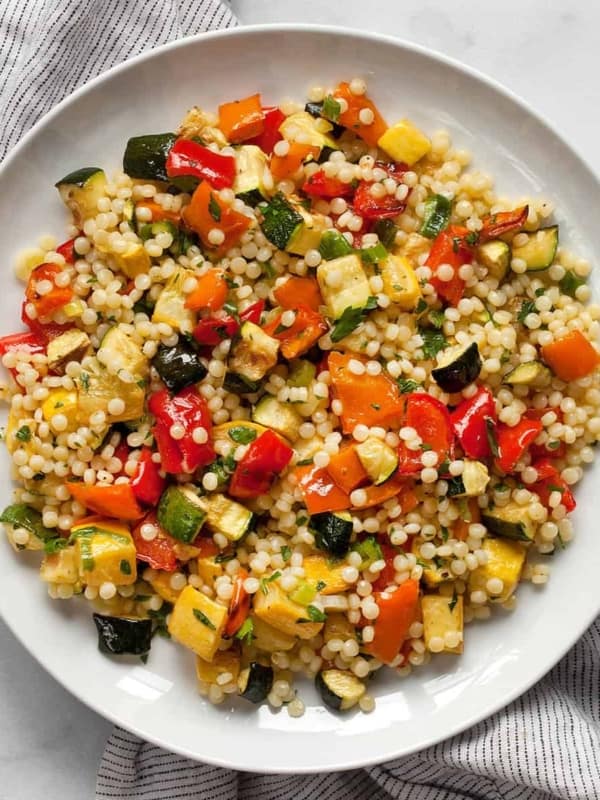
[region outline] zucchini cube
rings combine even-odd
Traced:
[[[463,597],[459,596],[453,599],[446,596],[430,594],[432,595],[424,595],[421,601],[425,644],[428,649],[432,638],[437,637],[444,639],[446,633],[453,632],[462,634],[464,625],[463,612]],[[444,646],[443,652],[459,654],[463,652],[463,640],[455,647]]]
[[[76,526],[71,535],[75,541],[75,554],[80,578],[85,585],[98,586],[105,582],[111,582],[118,586],[129,585],[135,582],[137,577],[136,550],[133,540],[127,528],[117,522],[108,521],[92,525]]]
[[[144,274],[149,272],[151,265],[150,257],[143,244],[131,242],[124,253],[112,254],[113,259],[120,270],[129,278],[133,279],[139,275]]]
[[[169,634],[181,644],[190,649],[207,662],[212,660],[218,648],[228,615],[227,609],[209,598],[201,592],[188,585],[183,589],[174,606],[168,625]]]
[[[107,180],[103,170],[93,167],[83,168],[69,174],[60,180],[56,185],[62,200],[72,213],[74,222],[78,227],[82,227],[85,220],[96,215],[98,211],[98,200],[105,195]]]
[[[323,627],[323,623],[310,621],[302,622],[298,620],[306,620],[306,608],[292,601],[275,582],[266,584],[267,593],[260,591],[255,594],[253,602],[255,615],[275,628],[291,636],[306,640],[315,637]]]
[[[79,416],[78,395],[75,390],[57,389],[50,392],[42,404],[42,413],[45,421],[50,422],[53,416],[57,414],[61,414],[65,416],[67,420],[67,431],[73,431],[79,426]]]
[[[221,494],[212,494],[203,499],[207,512],[206,521],[208,526],[212,531],[221,533],[232,542],[239,542],[247,535],[253,526],[254,514],[243,505]]]
[[[293,441],[298,438],[300,426],[304,421],[302,417],[294,407],[288,403],[283,403],[279,401],[274,397],[270,395],[265,395],[259,402],[254,409],[252,413],[253,421],[269,428],[280,434],[290,441]]]
[[[237,681],[240,670],[240,657],[238,653],[233,650],[217,651],[211,661],[207,661],[198,656],[196,660],[196,674],[199,681],[209,684],[214,684],[219,676],[226,673],[231,673],[233,681]]]
[[[214,580],[224,574],[224,565],[221,563],[217,563],[214,555],[209,557],[202,557],[198,558],[197,563],[198,575],[202,578],[203,582],[212,588],[214,583]]]
[[[406,257],[390,254],[381,265],[381,276],[383,281],[385,293],[389,296],[391,301],[404,310],[410,311],[414,309],[422,295],[418,279],[410,262]]]
[[[283,632],[272,626],[254,614],[250,616],[253,627],[253,642],[257,649],[266,652],[287,651],[293,648],[296,642],[294,637]]]
[[[43,559],[40,568],[40,578],[47,583],[58,584],[68,584],[74,586],[79,583],[80,578],[75,548],[70,546],[52,554],[46,555]]]
[[[279,341],[268,335],[257,325],[251,322],[244,322],[240,330],[240,338],[229,361],[229,369],[234,372],[253,382],[261,380],[264,376],[277,362],[277,356],[279,349]]]
[[[170,581],[173,573],[160,570],[148,581],[156,593],[165,600],[170,603],[174,604],[177,600],[182,590],[176,590],[172,588]]]
[[[519,581],[526,557],[527,547],[522,543],[505,539],[488,537],[483,540],[482,548],[488,555],[488,560],[486,564],[478,567],[469,575],[469,591],[486,590],[486,583],[492,578],[503,580],[504,588],[501,594],[490,598],[495,602],[504,603],[513,595]]]
[[[334,319],[339,319],[347,308],[362,308],[366,305],[371,293],[368,279],[358,255],[353,254],[323,262],[317,267],[317,279],[329,316]],[[342,278],[341,285],[337,280],[333,281],[331,275],[335,275],[341,273]],[[332,281],[333,285],[327,281]]]
[[[156,302],[152,315],[152,322],[156,324],[162,322],[170,325],[177,331],[183,333],[191,333],[195,324],[195,313],[185,306],[186,296],[182,289],[183,283],[192,273],[179,267],[166,283]]]
[[[378,146],[396,161],[403,162],[411,166],[428,154],[432,146],[430,141],[409,119],[404,119],[389,128],[378,140]]]

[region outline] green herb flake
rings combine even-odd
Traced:
[[[421,384],[411,379],[399,378],[398,377],[397,382],[401,394],[411,393],[420,388]]]
[[[251,645],[253,641],[254,637],[254,627],[252,619],[248,617],[236,633],[235,638],[240,640],[247,645]]]
[[[316,585],[316,591],[319,592],[323,589],[326,588],[327,585],[325,581],[319,580]]]
[[[427,310],[428,306],[427,302],[422,298],[419,298],[419,300],[415,309],[415,314],[419,315],[423,313]]]
[[[46,554],[51,555],[56,553],[65,548],[68,544],[68,539],[61,537],[51,539],[47,540],[44,544],[44,550]]]
[[[307,613],[310,620],[314,622],[326,622],[326,614],[315,606],[313,605],[307,605]]]
[[[434,359],[440,351],[444,350],[448,345],[448,341],[441,331],[433,329],[419,327],[418,331],[423,340],[422,350],[424,359]]]
[[[283,333],[287,331],[290,327],[282,324],[280,324],[275,328],[274,333],[274,335],[278,335]]]
[[[453,593],[451,601],[448,603],[448,607],[451,613],[453,611],[456,605],[458,600],[458,596],[456,590],[454,590]]]
[[[313,458],[311,457],[309,458],[303,459],[297,462],[296,461],[296,466],[305,466],[312,465],[313,463]]]
[[[479,239],[479,233],[476,231],[472,231],[465,236],[465,241],[468,245],[472,246],[476,245]]]
[[[421,446],[421,450],[424,452],[430,451],[433,450],[433,446],[427,443],[423,443]]]
[[[24,425],[19,428],[15,434],[15,436],[19,441],[24,442],[30,442],[32,434],[30,429],[28,425]]]
[[[377,298],[373,296],[369,297],[365,306],[361,308],[349,307],[345,308],[341,316],[336,322],[331,332],[331,341],[336,343],[340,341],[351,333],[360,325],[367,313],[371,311],[377,307]]]
[[[221,222],[221,209],[219,205],[212,192],[211,191],[209,200],[208,209],[211,216],[216,222]]]
[[[547,484],[547,488],[552,492],[557,492],[561,494],[565,492],[565,488],[563,487],[558,486],[554,484]]]
[[[371,407],[375,410],[378,411],[381,409],[381,405],[377,403],[370,403]]]
[[[561,534],[559,532],[556,537],[556,541],[557,540],[560,547],[560,548],[564,550],[566,546]]]
[[[224,278],[227,285],[230,289],[238,288],[238,285],[236,281],[228,275],[225,275]]]
[[[288,562],[290,560],[292,553],[292,551],[290,547],[286,545],[285,545],[281,547],[281,555],[284,561],[284,562]]]
[[[449,531],[447,527],[445,526],[441,526],[441,529],[440,529],[442,541],[445,542],[448,540],[449,536]]]
[[[126,575],[130,575],[131,573],[131,565],[129,561],[123,558],[120,562],[120,570],[122,574]]]
[[[536,311],[535,302],[531,300],[525,300],[522,304],[519,312],[517,316],[517,320],[519,323],[523,323],[528,315]]]
[[[172,612],[173,606],[170,602],[164,601],[162,606],[157,611],[150,609],[147,611],[148,617],[154,621],[154,627],[152,636],[158,635],[164,638],[170,638],[170,634],[167,625],[167,616]]]
[[[341,105],[333,96],[327,95],[323,102],[321,110],[321,115],[332,122],[337,122],[341,112]]]
[[[79,377],[79,381],[83,389],[86,393],[89,391],[90,383],[90,377],[86,372],[82,372]]]
[[[216,626],[214,624],[200,609],[194,608],[193,610],[193,614],[196,619],[211,630],[216,630]]]
[[[297,526],[301,526],[306,524],[309,521],[307,516],[300,516],[296,518],[296,522]]]
[[[398,228],[392,220],[378,220],[375,225],[374,231],[385,248],[390,249],[395,243],[396,235],[398,231]]]
[[[438,330],[442,328],[445,321],[446,320],[444,312],[441,310],[434,309],[429,312],[429,319],[433,327]]]
[[[228,437],[238,444],[248,444],[255,440],[257,436],[257,432],[252,428],[242,425],[238,426],[232,427],[228,429]]]
[[[546,449],[554,450],[560,447],[561,442],[559,441],[551,441],[546,444]]]
[[[281,575],[281,571],[276,571],[271,575],[260,580],[260,588],[262,592],[265,596],[267,595],[269,590],[268,585],[278,579]]]
[[[217,564],[225,563],[230,561],[236,558],[236,554],[234,551],[230,553],[221,553],[217,554],[214,558],[214,562]]]
[[[485,421],[486,429],[486,433],[489,446],[493,456],[497,459],[499,456],[499,451],[498,444],[496,436],[496,429],[494,421],[490,417],[486,417]]]

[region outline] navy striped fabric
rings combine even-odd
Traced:
[[[97,780],[97,798],[127,800],[396,800],[600,800],[600,622],[596,622],[566,657],[539,684],[501,712],[464,733],[420,753],[379,766],[343,773],[296,776],[245,774],[196,763],[164,751],[116,728],[106,745]],[[152,47],[183,36],[236,24],[229,7],[216,0],[0,0],[0,158],[4,155],[42,114],[81,84],[116,63]]]

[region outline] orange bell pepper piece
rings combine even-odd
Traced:
[[[187,297],[185,303],[185,307],[193,310],[208,309],[212,311],[216,311],[220,309],[226,301],[228,292],[228,286],[222,271],[215,268],[213,268],[197,279],[197,287]]]
[[[591,373],[600,363],[600,355],[586,337],[578,330],[572,330],[567,335],[541,348],[542,357],[557,377],[566,382],[577,380]]]
[[[201,558],[209,558],[217,555],[220,551],[212,538],[198,536],[194,542],[194,547],[199,550],[198,557]]]
[[[349,493],[355,489],[368,481],[368,475],[356,453],[355,444],[350,444],[340,449],[337,454],[332,455],[326,469],[336,484],[340,488],[345,492]]]
[[[367,499],[365,503],[360,505],[360,509],[364,509],[381,504],[399,495],[403,495],[400,499],[403,513],[407,513],[414,508],[417,503],[416,498],[412,489],[407,488],[406,478],[395,477],[378,486],[373,485],[363,488],[367,495]]]
[[[408,635],[410,627],[416,619],[419,606],[419,582],[413,579],[408,579],[403,583],[392,593],[388,595],[384,592],[374,592],[373,596],[379,608],[379,615],[373,623],[374,629],[374,639],[366,647],[367,651],[384,663],[391,663],[399,652],[402,644]]]
[[[480,522],[481,517],[479,503],[478,505],[477,498],[468,498],[467,505],[468,510],[465,515],[466,518],[460,519],[455,522],[452,531],[453,537],[461,541],[465,541],[468,537],[470,524],[476,523]]]
[[[326,469],[312,466],[296,467],[295,474],[303,494],[305,504],[310,514],[315,514],[321,512],[346,510],[350,505],[349,495],[336,485]]]
[[[273,293],[275,298],[280,306],[285,309],[295,309],[301,305],[306,306],[317,313],[323,302],[318,283],[313,277],[305,277],[291,276],[287,281],[276,288]]]
[[[124,520],[138,520],[147,513],[137,502],[130,483],[88,485],[82,482],[67,482],[67,486],[73,498],[90,510],[102,515]]]
[[[168,221],[179,224],[181,220],[181,212],[164,209],[160,204],[152,200],[145,200],[137,203],[135,208],[144,208],[149,210],[152,213],[151,222]]]
[[[221,255],[237,243],[242,235],[249,227],[251,223],[250,218],[235,210],[221,200],[218,192],[213,191],[208,181],[203,181],[196,189],[192,197],[190,204],[183,209],[182,216],[187,225],[195,231],[200,237],[204,246],[212,251],[217,255]],[[222,244],[216,247],[208,240],[209,232],[215,228],[223,232],[225,238]]]
[[[52,263],[42,263],[31,272],[25,292],[27,301],[33,304],[36,310],[38,318],[47,317],[70,302],[73,296],[73,290],[70,285],[63,287],[58,287],[54,282],[55,277],[63,271],[60,265]],[[52,285],[51,291],[44,294],[38,293],[38,284],[47,281]]]
[[[282,180],[295,174],[306,160],[311,160],[317,158],[320,151],[319,147],[313,145],[303,144],[296,142],[290,142],[288,153],[284,156],[272,155],[270,163],[270,170],[275,180]]]
[[[281,353],[287,359],[293,359],[310,349],[328,329],[325,319],[319,314],[304,306],[296,305],[296,318],[290,327],[284,327],[281,323],[282,314],[277,315],[271,322],[263,327],[266,333],[281,342]]]
[[[236,574],[233,583],[233,593],[230,601],[229,610],[229,616],[226,624],[224,633],[226,637],[231,637],[238,631],[248,616],[251,601],[251,597],[244,587],[244,581],[249,577],[249,573],[243,568],[240,568]]]
[[[383,373],[373,376],[364,374],[359,376],[351,372],[348,367],[349,361],[353,359],[360,360],[355,354],[343,354],[332,350],[328,359],[328,365],[335,397],[342,403],[341,419],[343,432],[350,435],[356,425],[361,423],[367,426],[398,427],[402,424],[405,402],[394,382]]]
[[[529,206],[526,205],[510,211],[500,212],[484,217],[482,221],[483,225],[479,233],[478,241],[483,242],[514,231],[520,230],[527,220],[529,210]]]
[[[218,110],[219,120],[219,127],[230,143],[237,143],[259,136],[264,131],[265,117],[262,107],[260,94],[255,94],[246,98],[220,105]]]
[[[372,147],[376,147],[379,139],[389,127],[373,102],[365,95],[353,95],[348,82],[342,82],[338,86],[333,95],[335,99],[344,99],[348,105],[347,110],[340,113],[338,120],[339,124],[349,129],[356,134]],[[372,111],[374,116],[374,121],[368,125],[361,123],[359,116],[361,109],[368,109]]]

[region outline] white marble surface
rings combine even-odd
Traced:
[[[557,127],[600,174],[600,150],[597,146],[600,130],[600,87],[597,77],[600,61],[597,34],[600,23],[600,4],[579,0],[568,5],[549,0],[508,0],[496,5],[474,0],[349,0],[325,4],[320,0],[231,0],[231,5],[243,24],[284,22],[327,23],[386,33],[439,50],[489,74],[523,97]],[[42,670],[0,622],[0,800],[31,800],[38,797],[84,800],[93,796],[96,769],[110,725],[73,698]]]

